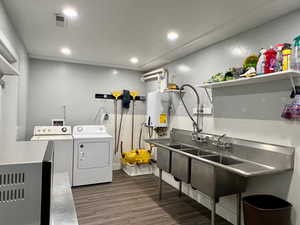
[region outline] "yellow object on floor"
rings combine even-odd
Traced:
[[[140,149],[136,149],[138,150],[130,150],[132,151],[122,153],[122,159],[121,159],[123,164],[128,164],[126,163],[135,164],[146,164],[150,163],[151,159],[151,154],[150,150]]]
[[[151,157],[151,152],[148,150],[143,149],[139,149],[135,151],[137,152],[136,160],[138,164],[146,164],[150,163]]]

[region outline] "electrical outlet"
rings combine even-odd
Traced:
[[[200,113],[200,115],[212,115],[213,113],[212,106],[207,106],[203,108],[203,113]],[[197,107],[194,107],[193,110],[193,115],[197,115]]]

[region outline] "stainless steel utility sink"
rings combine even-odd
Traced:
[[[206,156],[202,157],[204,158],[211,161],[225,165],[231,165],[240,164],[244,162],[235,159],[223,156],[218,155],[214,155],[212,156]]]

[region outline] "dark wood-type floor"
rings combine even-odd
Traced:
[[[73,191],[79,222],[80,225],[210,225],[210,211],[192,199],[184,195],[178,198],[178,191],[164,182],[163,201],[158,201],[158,178],[153,175],[149,175],[133,177],[127,176],[123,171],[114,171],[113,183],[109,184],[96,185],[74,188]],[[231,224],[217,216],[216,225],[229,225]]]

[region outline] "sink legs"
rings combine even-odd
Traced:
[[[217,199],[213,198],[211,200],[211,225],[215,225],[215,221],[216,209],[216,200]]]
[[[241,193],[237,193],[236,196],[236,204],[237,210],[236,208],[237,212],[237,216],[236,221],[237,221],[236,223],[237,225],[241,225]]]
[[[162,169],[159,169],[159,200],[163,199],[162,198],[162,181],[163,183],[162,176]]]
[[[236,196],[236,208],[237,214],[236,221],[236,225],[241,225],[241,203],[242,195],[241,193],[237,193]],[[219,199],[217,198],[212,198],[211,201],[211,225],[215,225],[216,209],[216,205]],[[159,169],[159,200],[163,199],[162,198],[162,188],[163,184],[162,173],[163,169]],[[179,190],[178,195],[181,196],[182,194],[182,181],[179,181]]]

